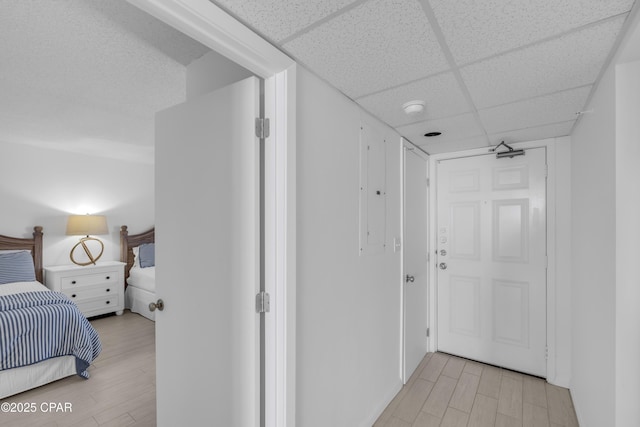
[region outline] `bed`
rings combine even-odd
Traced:
[[[128,226],[122,225],[120,233],[120,247],[121,261],[125,263],[125,307],[155,322],[155,312],[149,311],[149,304],[157,301],[155,289],[155,257],[154,253],[155,235],[155,228],[142,233],[133,235],[128,234]]]
[[[63,294],[51,291],[43,285],[42,250],[42,227],[35,226],[32,238],[19,238],[0,235],[0,399],[73,375],[89,378],[88,368],[101,351],[101,345],[97,332],[73,302]]]

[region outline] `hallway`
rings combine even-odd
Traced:
[[[546,383],[542,379],[440,353],[428,353],[411,378],[377,420],[373,427],[429,427],[433,426],[462,427],[509,427],[513,426],[526,427],[574,427],[578,425],[569,390]]]

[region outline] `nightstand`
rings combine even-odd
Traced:
[[[118,315],[122,315],[124,308],[124,269],[125,263],[114,261],[110,261],[88,266],[69,265],[45,267],[45,285],[50,289],[64,294],[74,301],[83,314],[88,317],[114,312]]]

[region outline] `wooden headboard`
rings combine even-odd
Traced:
[[[155,243],[155,227],[145,232],[134,235],[128,235],[128,226],[122,224],[120,232],[120,261],[126,263],[125,270],[125,288],[126,286],[126,280],[129,276],[130,269],[133,267],[134,259],[133,248],[145,243]]]
[[[35,225],[33,233],[33,238],[18,238],[0,235],[0,250],[29,250],[33,256],[36,280],[44,284],[43,279],[42,242],[43,232],[42,234],[43,227]]]

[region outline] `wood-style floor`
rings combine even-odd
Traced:
[[[143,317],[126,310],[123,316],[113,316],[90,321],[100,336],[103,348],[102,352],[89,369],[91,378],[87,380],[74,376],[4,399],[0,402],[36,403],[37,413],[0,413],[0,426],[57,426],[61,427],[82,426],[115,426],[119,427],[132,426],[140,427],[156,425],[155,359],[155,323]],[[71,403],[72,413],[43,413],[40,409],[41,403]]]
[[[577,420],[569,391],[563,388],[551,385],[541,379],[440,353],[431,353],[426,356],[410,379],[375,423],[373,427],[495,427],[517,426],[522,427],[541,427],[578,426]]]
[[[439,353],[427,354],[411,378],[375,423],[374,427],[471,426],[570,427],[578,426],[569,391],[549,384],[541,379]],[[101,337],[103,351],[89,369],[91,377],[88,381],[74,376],[4,399],[0,402],[33,403],[39,408],[42,403],[72,403],[72,413],[0,413],[0,425],[9,427],[18,426],[57,426],[61,427],[82,426],[156,426],[155,359],[155,323],[127,310],[124,315],[91,320]]]

